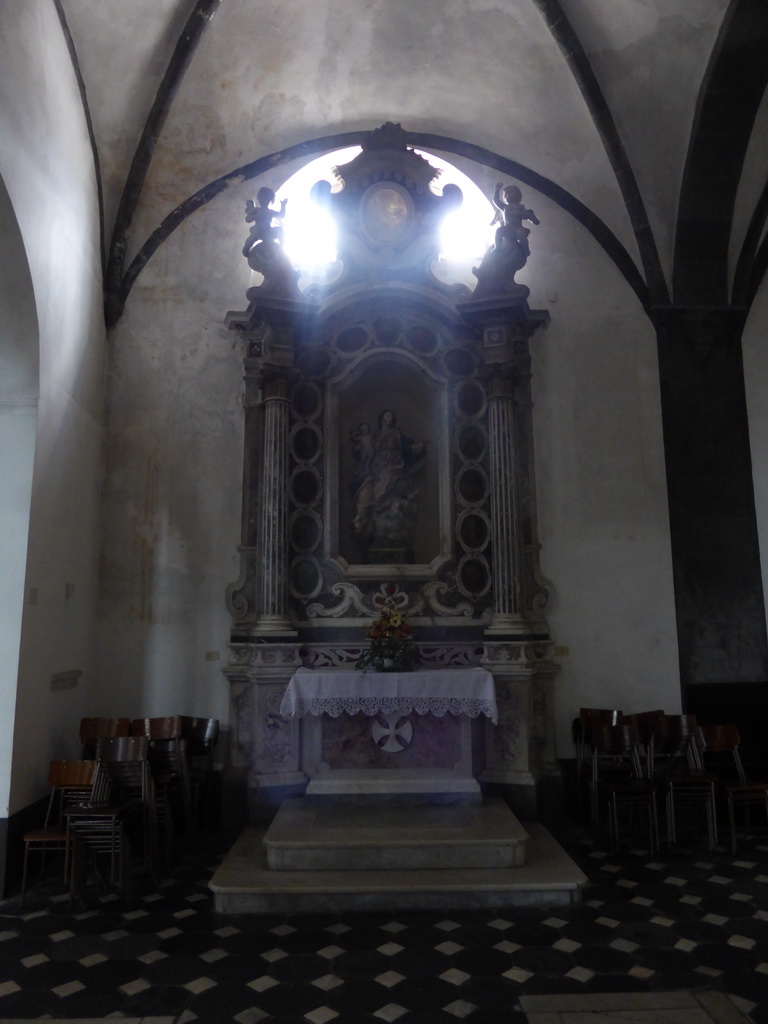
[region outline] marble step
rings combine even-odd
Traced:
[[[278,871],[268,868],[262,830],[246,828],[231,849],[209,883],[217,913],[230,914],[346,913],[359,911],[464,910],[532,906],[566,906],[579,901],[588,879],[545,828],[537,823],[526,824],[529,836],[526,865],[516,868],[405,870]]]
[[[364,803],[348,805],[321,802],[300,797],[284,800],[264,839],[268,868],[279,871],[400,870],[492,868],[518,868],[525,863],[528,834],[501,798],[489,797],[480,804],[470,804],[385,806]]]

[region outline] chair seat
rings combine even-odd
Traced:
[[[62,828],[50,829],[41,828],[39,829],[31,830],[24,834],[23,839],[24,843],[47,842],[51,843],[56,842],[65,842],[67,835],[66,830]]]

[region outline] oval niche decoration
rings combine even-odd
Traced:
[[[437,334],[432,328],[420,325],[410,327],[406,335],[407,343],[412,350],[421,355],[431,355],[437,349],[439,341]]]
[[[293,411],[297,417],[304,419],[310,419],[319,413],[322,403],[321,395],[317,386],[305,381],[298,383],[293,392],[292,399]]]
[[[459,428],[456,445],[460,454],[467,462],[474,462],[482,458],[486,451],[487,445],[487,433],[478,423],[466,423]]]
[[[481,505],[486,499],[488,490],[488,483],[485,473],[478,467],[468,467],[461,471],[457,480],[457,488],[459,496],[466,504]]]
[[[330,354],[324,349],[316,349],[302,354],[299,360],[299,365],[302,372],[307,376],[313,378],[321,378],[325,376],[330,368],[332,360]]]
[[[369,340],[368,332],[361,326],[357,325],[345,329],[336,337],[335,342],[336,348],[341,352],[347,354],[353,353],[363,348]]]
[[[322,523],[319,516],[310,510],[293,514],[289,522],[289,536],[292,547],[300,553],[309,553],[317,547],[320,541],[322,533]]]
[[[466,556],[459,562],[458,573],[458,583],[459,589],[465,596],[476,599],[485,595],[490,588],[491,578],[488,564],[485,558],[476,556]]]
[[[290,432],[289,441],[291,452],[295,459],[300,462],[312,462],[317,456],[321,449],[321,437],[319,429],[313,425],[299,425]]]
[[[303,556],[294,560],[289,570],[289,587],[295,596],[304,599],[314,598],[319,594],[322,587],[322,573],[317,559],[310,556]]]
[[[486,403],[486,396],[480,384],[474,381],[467,381],[461,385],[457,391],[456,398],[457,411],[461,415],[470,418],[474,418],[481,415],[484,412]]]
[[[443,358],[444,365],[448,375],[460,377],[469,376],[474,373],[477,367],[477,358],[474,352],[466,348],[459,347],[455,347],[446,352]]]
[[[294,472],[290,481],[290,491],[293,502],[298,505],[310,506],[316,503],[321,494],[322,486],[319,474],[314,468],[302,467]]]
[[[484,515],[476,511],[464,512],[458,521],[457,528],[460,542],[465,551],[470,552],[482,551],[487,545],[490,539],[490,523]]]

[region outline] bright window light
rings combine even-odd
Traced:
[[[333,175],[332,168],[348,163],[361,151],[359,146],[331,152],[313,160],[287,179],[277,194],[275,207],[284,199],[288,200],[284,222],[284,247],[294,266],[310,277],[322,276],[336,259],[336,228],[331,216],[310,201],[312,185],[323,179],[330,181],[334,192],[340,188]],[[446,161],[433,154],[416,151],[442,172],[431,185],[435,193],[440,195],[447,184],[457,184],[463,195],[463,203],[459,209],[444,218],[441,233],[441,259],[451,261],[479,260],[493,241],[493,229],[489,226],[495,212],[491,202],[468,176]]]

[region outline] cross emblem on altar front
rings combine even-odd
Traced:
[[[398,713],[386,714],[379,712],[373,719],[371,730],[374,742],[381,750],[390,753],[400,752],[410,745],[413,735],[413,724],[409,716],[405,716]]]

